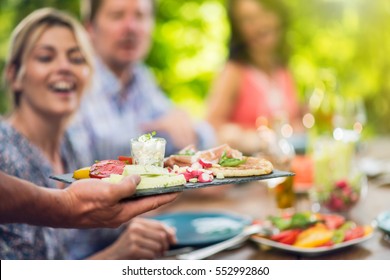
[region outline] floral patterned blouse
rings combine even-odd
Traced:
[[[33,226],[25,224],[0,224],[0,259],[76,259],[86,257],[110,244],[119,235],[118,230],[107,229],[78,230],[66,229],[56,229],[48,227]],[[6,173],[32,182],[36,185],[54,189],[57,188],[55,181],[48,177],[54,173],[50,163],[42,154],[39,148],[30,143],[29,140],[13,128],[9,123],[0,120],[0,169]],[[70,172],[79,167],[77,158],[67,137],[65,137],[61,148],[61,154],[65,170],[65,172]]]

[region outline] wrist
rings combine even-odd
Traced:
[[[119,260],[118,256],[115,254],[115,250],[112,247],[114,246],[112,245],[106,248],[87,258],[89,260]]]
[[[37,214],[37,223],[48,226],[57,227],[62,227],[66,228],[69,224],[69,208],[67,201],[67,197],[66,193],[62,190],[55,190],[43,188],[36,194],[36,201],[39,208],[39,212]]]

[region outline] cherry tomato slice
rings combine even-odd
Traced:
[[[126,156],[118,156],[118,160],[121,161],[125,162],[127,164],[131,165],[133,160],[132,157]]]
[[[345,223],[345,218],[342,216],[335,214],[323,214],[322,217],[326,226],[330,229],[333,230],[338,228]]]
[[[365,233],[364,231],[364,227],[360,226],[355,227],[357,228],[350,229],[347,231],[346,231],[345,235],[344,242],[363,237]]]
[[[122,161],[118,160],[103,160],[98,162],[91,166],[90,173],[90,177],[92,178],[96,178],[100,179],[108,177],[112,174],[122,174],[126,163]]]
[[[279,233],[271,236],[271,239],[278,242],[291,245],[292,244],[296,241],[297,237],[301,232],[303,230],[297,229],[289,229],[291,230],[286,230]]]

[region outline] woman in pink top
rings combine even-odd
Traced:
[[[259,149],[259,139],[256,132],[259,122],[266,120],[270,125],[276,119],[282,118],[294,125],[299,122],[299,109],[292,77],[286,67],[286,54],[284,38],[284,27],[286,18],[278,2],[274,0],[230,0],[227,5],[231,28],[231,34],[229,60],[218,78],[210,94],[208,119],[216,129],[221,142],[224,142],[249,154],[255,152]]]

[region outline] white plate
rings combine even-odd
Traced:
[[[390,173],[390,163],[387,161],[389,160],[371,158],[369,157],[365,157],[367,158],[363,158],[358,161],[358,165],[359,169],[369,177],[373,177],[381,175],[381,174]]]
[[[285,251],[293,254],[302,256],[311,257],[327,254],[347,247],[361,243],[369,239],[373,236],[373,232],[363,237],[345,242],[340,243],[332,246],[327,247],[311,248],[302,248],[293,246],[270,240],[270,239],[263,238],[259,236],[252,236],[250,239],[256,243],[269,246],[273,248]]]

